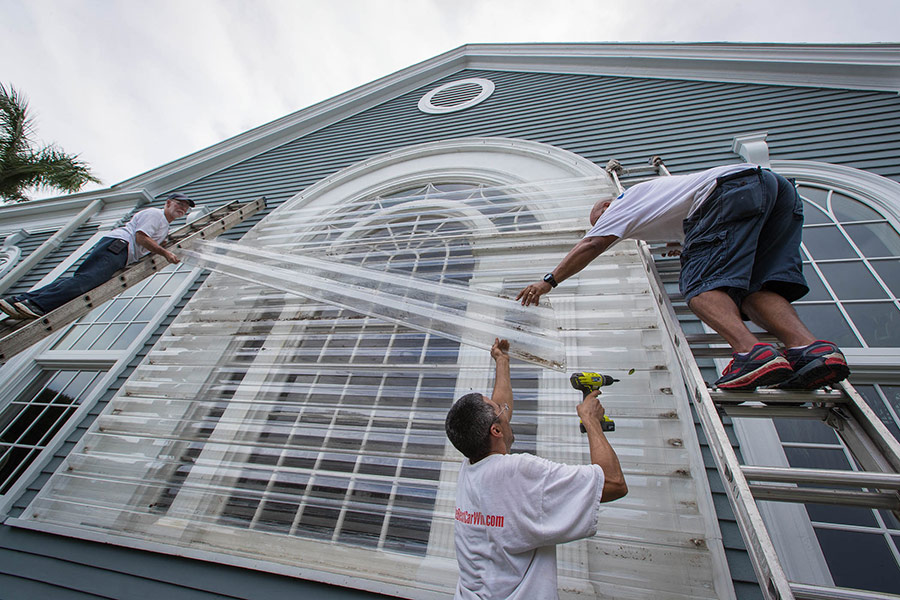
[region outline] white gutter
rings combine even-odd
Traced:
[[[15,267],[6,274],[0,281],[0,295],[12,286],[39,262],[56,249],[79,227],[96,214],[104,205],[104,199],[100,198],[94,200],[77,214],[74,219],[70,221]]]

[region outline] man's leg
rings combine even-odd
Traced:
[[[767,290],[762,290],[749,295],[743,300],[742,309],[756,324],[775,336],[788,348],[804,346],[816,341],[816,337],[812,334],[801,320],[795,309],[785,298],[778,294]]]
[[[760,386],[771,385],[783,382],[792,376],[793,372],[788,362],[773,345],[759,343],[758,339],[744,324],[738,307],[732,298],[724,291],[716,289],[700,293],[689,301],[689,306],[698,317],[718,333],[731,345],[734,352],[732,360],[715,384],[720,389],[737,391],[754,389]]]
[[[742,319],[738,307],[732,299],[726,292],[719,290],[710,290],[701,293],[690,300],[689,307],[701,320],[721,335],[732,348],[734,352],[749,352],[755,344],[759,343],[758,338],[747,328]]]
[[[41,313],[49,312],[109,280],[118,270],[124,267],[127,260],[127,251],[114,254],[108,250],[109,244],[114,241],[110,238],[104,238],[101,242],[96,245],[71,277],[58,279],[44,287],[34,291],[25,293],[17,297],[16,301],[24,301],[35,304]]]

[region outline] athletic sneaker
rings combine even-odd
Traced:
[[[787,349],[786,356],[794,371],[794,376],[777,386],[782,389],[800,389],[811,390],[841,381],[849,376],[849,370],[844,356],[836,345],[827,341],[819,340],[807,346],[795,349]]]
[[[13,306],[18,312],[21,319],[34,319],[42,317],[45,313],[45,312],[33,302],[27,299],[14,302]]]
[[[733,354],[733,359],[724,370],[721,377],[714,383],[719,389],[737,391],[753,390],[757,387],[779,384],[784,382],[792,377],[793,371],[789,362],[774,345],[770,344],[759,343],[754,345],[750,352],[744,355]]]
[[[25,317],[17,310],[14,304],[18,300],[14,297],[9,297],[0,299],[0,310],[11,318],[14,319],[21,319]]]

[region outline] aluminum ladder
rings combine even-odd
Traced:
[[[685,335],[678,319],[678,312],[691,313],[687,306],[676,308],[663,284],[677,282],[681,263],[674,260],[661,269],[654,259],[649,245],[642,242],[638,247],[654,294],[660,307],[667,339],[671,342],[693,404],[698,415],[747,548],[764,597],[768,600],[899,600],[898,595],[836,587],[812,585],[788,581],[755,500],[827,504],[891,510],[900,519],[900,445],[848,381],[833,387],[814,391],[758,390],[751,392],[728,392],[709,389],[700,372],[695,357],[731,357],[731,351],[718,334]],[[749,466],[740,464],[721,420],[722,414],[734,417],[817,419],[830,426],[847,447],[862,470],[852,471]],[[660,156],[652,156],[646,166],[624,169],[618,160],[610,160],[605,168],[620,192],[625,192],[619,178],[626,175],[641,179],[671,175]],[[769,335],[762,335],[759,339],[769,342],[778,341]],[[739,405],[746,401],[760,401],[766,404]]]
[[[676,309],[663,284],[677,281],[680,268],[674,260],[669,267],[658,267],[648,244],[640,243],[640,252],[654,293],[661,309],[665,331],[680,364],[687,388],[698,415],[755,570],[764,597],[771,600],[899,599],[897,595],[792,582],[787,579],[755,500],[844,505],[889,510],[900,516],[900,445],[853,387],[846,381],[833,387],[812,391],[792,391],[763,389],[752,392],[728,392],[710,389],[703,379],[695,357],[730,357],[731,350],[717,334],[685,335],[678,319],[678,312],[689,312],[688,308]],[[846,445],[862,470],[854,471],[749,466],[740,464],[721,420],[722,415],[737,417],[818,419],[829,425]],[[761,401],[767,404],[736,405],[744,401]]]
[[[151,253],[120,271],[110,280],[39,318],[29,321],[6,318],[0,321],[0,364],[13,356],[61,329],[125,290],[166,267],[169,263],[161,257]],[[170,234],[166,249],[187,247],[192,241],[213,239],[221,233],[242,222],[266,206],[265,196],[252,201],[233,201],[218,208],[181,227]]]

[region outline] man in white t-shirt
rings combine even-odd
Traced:
[[[124,226],[111,231],[101,238],[71,277],[58,279],[42,288],[12,297],[0,299],[0,309],[10,317],[18,319],[31,319],[38,318],[109,280],[119,270],[150,252],[162,256],[170,263],[177,264],[181,260],[172,252],[162,247],[172,221],[187,214],[196,203],[181,192],[168,195],[164,208],[149,208],[139,212]]]
[[[843,354],[835,344],[815,338],[790,303],[809,292],[802,271],[800,248],[803,219],[802,201],[793,184],[778,174],[747,163],[719,167],[692,174],[657,178],[631,187],[614,201],[597,201],[590,214],[592,229],[543,280],[525,287],[516,297],[525,305],[536,305],[542,295],[578,272],[621,239],[636,239],[651,242],[682,242],[680,290],[692,311],[731,345],[734,358],[714,385],[725,390],[748,390],[771,385],[789,389],[811,389],[841,381],[850,374]],[[750,320],[778,338],[787,350],[783,352],[773,344],[761,343],[743,321]]]
[[[490,398],[477,393],[467,394],[456,401],[448,413],[445,424],[448,438],[465,457],[458,476],[455,513],[455,544],[459,573],[455,599],[460,600],[526,600],[558,598],[556,545],[594,535],[597,530],[599,504],[626,496],[627,487],[617,456],[602,431],[603,409],[594,391],[576,408],[587,432],[592,464],[575,466],[557,463],[529,454],[509,454],[514,438],[510,423],[514,404],[509,370],[508,341],[497,339],[490,351],[496,365],[494,388]]]

